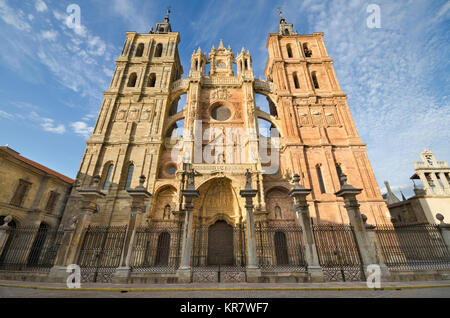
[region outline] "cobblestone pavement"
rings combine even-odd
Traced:
[[[93,288],[97,290],[69,290],[65,289],[57,290],[44,288],[65,288],[64,284],[37,283],[31,282],[0,281],[0,297],[20,297],[24,298],[45,297],[77,298],[81,297],[136,298],[209,298],[213,297],[220,298],[300,298],[317,298],[328,297],[339,298],[343,297],[358,298],[395,298],[399,297],[414,298],[450,298],[450,281],[428,282],[383,283],[381,287],[385,290],[367,290],[364,282],[352,283],[300,284],[214,284],[158,285],[154,284],[144,285],[82,284],[81,288]]]

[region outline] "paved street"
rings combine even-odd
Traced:
[[[82,297],[92,298],[97,297],[120,298],[209,298],[213,297],[220,298],[316,298],[328,297],[339,298],[345,297],[358,298],[395,298],[399,297],[412,298],[450,298],[450,281],[431,282],[385,283],[381,286],[385,290],[368,290],[364,283],[337,283],[315,284],[199,284],[177,285],[123,285],[101,284],[82,284],[82,290],[70,289],[64,289],[64,284],[58,284],[23,282],[0,281],[0,297],[22,297],[26,298],[47,297],[77,298]]]

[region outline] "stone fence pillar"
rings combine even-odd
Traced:
[[[83,198],[82,203],[81,213],[73,218],[72,224],[68,229],[64,229],[63,243],[58,252],[55,265],[51,269],[49,275],[50,279],[57,281],[63,280],[64,283],[66,278],[70,274],[66,272],[67,265],[76,264],[77,258],[80,250],[83,237],[86,229],[90,224],[92,215],[98,212],[97,209],[97,200],[105,196],[105,194],[98,190],[100,177],[98,175],[93,178],[94,182],[91,188],[78,190],[82,197]]]
[[[378,263],[380,259],[377,259],[376,251],[375,247],[378,246],[372,234],[370,239],[360,211],[356,196],[362,192],[362,189],[355,188],[351,185],[347,184],[347,177],[344,173],[341,177],[341,189],[335,193],[337,197],[341,197],[344,199],[345,207],[347,211],[350,223],[353,228],[361,257],[366,277],[372,273],[367,272],[367,266],[373,264],[380,265],[382,271],[382,275],[388,275],[385,270],[383,274],[383,267]],[[376,245],[372,244],[375,242]]]
[[[436,217],[440,222],[440,223],[438,226],[441,232],[442,237],[447,248],[450,254],[450,224],[444,222],[444,217],[442,214],[438,213],[437,212]]]
[[[305,249],[305,258],[308,273],[312,282],[324,282],[324,275],[320,265],[315,242],[312,225],[307,203],[306,196],[311,193],[311,189],[306,189],[299,183],[300,179],[299,174],[293,175],[294,187],[289,193],[289,196],[295,199],[294,208],[294,212],[296,213],[299,224],[302,229],[302,237]]]
[[[199,191],[195,189],[194,179],[195,171],[191,170],[188,175],[188,184],[186,189],[182,190],[182,194],[185,199],[185,219],[183,232],[182,247],[182,253],[181,257],[180,266],[177,271],[177,275],[179,282],[183,283],[187,283],[191,282],[191,252],[192,238],[193,216],[193,199],[199,197]]]
[[[145,201],[152,196],[143,185],[146,179],[144,175],[142,175],[139,180],[140,184],[134,190],[126,190],[132,199],[131,210],[124,243],[119,266],[113,276],[113,283],[128,283],[128,279],[131,271],[130,262],[134,244],[137,224],[140,224],[140,220],[145,208]]]
[[[12,221],[12,217],[9,215],[4,218],[4,224],[0,226],[0,256],[1,256],[5,247],[10,233],[9,232],[10,228],[8,224]]]
[[[255,228],[253,210],[253,198],[257,195],[258,190],[252,189],[251,182],[251,174],[249,170],[247,170],[246,174],[246,185],[244,189],[240,191],[240,195],[246,200],[245,209],[246,207],[246,222],[247,236],[246,234],[247,242],[247,266],[246,270],[248,282],[258,282],[261,275],[261,271],[259,267],[257,257]]]

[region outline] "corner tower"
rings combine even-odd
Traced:
[[[77,184],[68,201],[65,216],[66,223],[80,211],[80,197],[78,189],[91,187],[93,180],[93,176],[100,175],[99,189],[106,196],[98,201],[98,213],[94,214],[92,223],[97,224],[121,225],[126,223],[128,219],[130,199],[125,189],[137,187],[141,174],[146,177],[145,187],[152,193],[156,182],[160,175],[160,162],[164,148],[164,124],[170,110],[170,95],[172,91],[172,83],[180,79],[183,72],[177,47],[180,40],[179,32],[172,32],[168,11],[163,22],[157,23],[155,30],[151,29],[146,35],[127,31],[122,53],[116,61],[116,68],[109,88],[104,94],[104,100],[93,133],[87,142],[86,149],[77,176]]]
[[[312,194],[309,196],[311,215],[317,222],[348,223],[343,201],[334,195],[340,188],[340,174],[345,173],[348,177],[349,183],[364,190],[358,197],[362,212],[367,215],[369,223],[389,223],[388,211],[379,189],[366,152],[366,145],[360,139],[347,103],[347,96],[342,92],[333,67],[333,61],[328,55],[323,39],[323,33],[314,33],[310,35],[297,34],[292,24],[287,23],[280,11],[280,21],[278,33],[269,34],[267,45],[269,56],[266,64],[265,73],[266,79],[276,85],[276,110],[283,142],[280,155],[280,172],[278,176],[267,176],[265,187],[280,182],[295,173],[299,173],[304,186],[312,189]]]

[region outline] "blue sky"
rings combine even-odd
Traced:
[[[237,53],[244,47],[251,52],[256,77],[262,76],[267,57],[266,45],[267,35],[277,31],[278,18],[277,7],[281,7],[287,20],[300,33],[325,32],[324,40],[329,54],[332,58],[342,90],[348,94],[349,105],[361,137],[368,145],[368,153],[382,192],[384,180],[389,180],[394,191],[402,190],[407,196],[412,194],[410,177],[413,173],[412,161],[419,160],[419,153],[426,147],[434,152],[438,160],[450,161],[449,49],[450,1],[443,0],[385,1],[341,0],[319,1],[315,0],[277,1],[169,1],[173,11],[170,17],[173,30],[180,32],[181,40],[179,49],[184,69],[183,77],[187,77],[191,52],[200,46],[206,52],[221,39]],[[85,141],[92,130],[103,98],[102,92],[108,88],[115,66],[114,59],[120,55],[126,31],[146,32],[163,18],[168,3],[161,1],[137,0],[70,0],[0,0],[0,145],[8,144],[23,155],[71,177],[75,177],[85,148]],[[67,8],[72,2],[80,6],[82,27],[77,29],[68,28],[65,22]],[[372,3],[378,4],[381,10],[381,29],[371,29],[366,26],[367,6]]]

